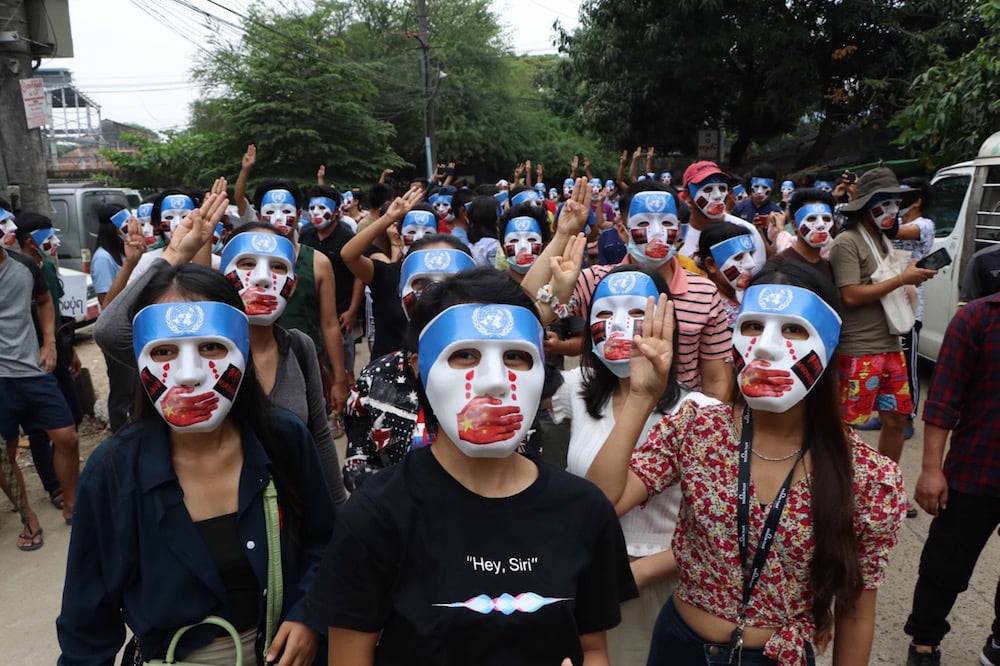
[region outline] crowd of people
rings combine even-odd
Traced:
[[[654,151],[622,152],[618,174],[603,181],[575,157],[560,189],[546,187],[543,165],[519,164],[510,178],[480,186],[457,177],[452,163],[398,191],[381,179],[366,191],[336,188],[320,167],[314,184],[266,178],[249,191],[258,148],[250,145],[232,191],[223,177],[208,188],[165,188],[134,209],[102,205],[91,274],[102,310],[93,332],[107,365],[110,436],[79,466],[80,403],[73,380],[81,365],[72,347],[72,326],[58,318],[57,238],[50,218],[0,202],[0,332],[11,342],[0,353],[0,438],[6,447],[0,484],[22,516],[19,550],[39,550],[45,537],[15,458],[20,430],[27,434],[41,483],[72,529],[61,612],[56,621],[62,664],[112,664],[124,644],[127,664],[174,657],[193,664],[587,664],[810,664],[829,648],[836,664],[867,664],[873,643],[877,599],[902,522],[921,506],[933,516],[907,623],[909,665],[940,664],[948,614],[997,524],[1000,478],[990,449],[998,296],[978,292],[950,323],[927,399],[923,471],[909,500],[897,462],[917,416],[916,352],[923,313],[922,284],[937,272],[920,266],[934,239],[930,185],[880,167],[832,182],[784,179],[765,163],[740,178],[705,160],[687,166],[677,187],[670,171],[653,171]],[[1000,664],[999,618],[980,656],[984,665]],[[355,345],[368,344],[371,363],[356,368]],[[877,451],[854,432],[878,428]],[[346,459],[339,461],[334,439],[346,437]]]

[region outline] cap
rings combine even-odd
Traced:
[[[682,186],[686,188],[690,184],[696,184],[702,182],[712,175],[722,175],[728,181],[733,181],[733,177],[729,174],[721,169],[715,162],[709,161],[699,161],[690,165],[684,172],[682,182]]]

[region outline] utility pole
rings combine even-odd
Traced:
[[[422,97],[424,104],[424,138],[428,181],[432,181],[434,176],[436,163],[434,157],[434,127],[433,104],[434,91],[431,86],[431,72],[428,15],[427,14],[426,0],[416,0],[418,25],[419,32],[416,36],[419,42],[422,53]]]
[[[21,0],[0,0],[0,194],[4,186],[15,185],[19,187],[20,209],[47,214],[51,209],[40,128],[28,129],[19,80],[33,77],[32,59],[26,3]]]

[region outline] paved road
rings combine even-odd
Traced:
[[[16,549],[16,537],[21,525],[6,499],[0,499],[0,644],[5,645],[5,662],[13,664],[53,664],[59,653],[53,624],[61,602],[66,553],[71,529],[63,524],[59,512],[51,506],[30,465],[30,457],[25,449],[21,458],[29,485],[29,495],[45,529],[45,546],[39,551],[24,554]],[[904,665],[908,638],[901,631],[908,612],[920,554],[930,521],[930,516],[922,515],[907,521],[901,531],[900,542],[893,555],[887,582],[880,592],[875,643],[871,663]],[[1000,539],[993,538],[984,551],[968,591],[960,597],[950,617],[953,629],[943,644],[946,664],[972,666],[978,663],[978,653],[990,630],[993,614],[993,596],[1000,570]],[[84,365],[90,368],[99,396],[106,388],[103,360],[91,340],[85,340],[77,347]],[[901,461],[907,485],[911,492],[919,471],[922,431],[919,425],[915,437],[908,442]],[[107,433],[82,433],[82,454],[85,458]],[[359,345],[358,367],[367,360],[367,352]],[[863,433],[865,439],[873,444],[877,441],[877,433]],[[342,457],[344,441],[342,437],[337,443]],[[821,657],[819,664],[829,664],[831,659]]]

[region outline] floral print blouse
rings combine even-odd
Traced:
[[[650,430],[647,440],[633,451],[630,466],[652,496],[679,482],[684,497],[672,546],[679,568],[677,598],[734,623],[740,610],[743,580],[737,537],[737,480],[741,425],[734,421],[732,404],[700,407],[688,402],[675,416],[666,417]],[[792,486],[773,544],[745,614],[748,626],[779,627],[765,645],[764,654],[782,664],[806,664],[805,643],[814,639],[809,565],[814,547],[810,480],[808,475]],[[876,589],[882,584],[889,556],[905,514],[905,492],[898,466],[866,445],[852,432],[848,435],[854,463],[855,512],[854,523],[864,589]],[[770,506],[761,505],[751,482],[749,552],[754,553]]]

